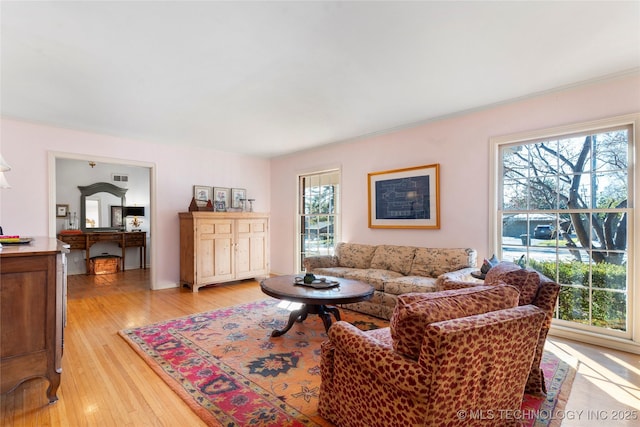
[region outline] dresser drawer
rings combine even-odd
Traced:
[[[145,246],[146,238],[146,233],[136,233],[134,234],[127,234],[125,237],[125,246],[129,247],[136,246]]]
[[[86,235],[67,235],[59,234],[58,239],[70,245],[70,249],[85,249],[86,239]]]
[[[115,233],[105,232],[103,233],[99,232],[89,234],[89,242],[94,243],[103,241],[107,241],[120,242],[122,239],[122,233]]]

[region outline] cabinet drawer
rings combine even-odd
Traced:
[[[130,246],[144,246],[146,238],[142,235],[127,235],[125,238],[125,245],[129,247]]]
[[[121,234],[119,233],[93,233],[89,235],[89,242],[94,243],[102,241],[113,241],[118,242],[122,240]]]
[[[70,249],[84,249],[85,247],[86,237],[83,235],[58,235],[58,239],[70,245]]]

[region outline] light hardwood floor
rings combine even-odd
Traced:
[[[66,329],[62,379],[57,402],[50,405],[46,398],[47,381],[40,379],[28,381],[13,391],[0,397],[1,426],[204,426],[202,422],[117,334],[119,330],[265,298],[254,280],[203,289],[194,294],[187,289],[149,290],[149,270],[132,270],[115,274],[98,276],[69,275],[68,320]],[[640,356],[558,339],[550,338],[546,347],[562,356],[575,357],[581,363],[566,410],[563,426],[630,426],[640,424]],[[618,421],[611,418],[625,413],[619,411],[625,411],[636,420]]]

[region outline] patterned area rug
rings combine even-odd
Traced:
[[[320,380],[320,343],[327,339],[321,319],[312,314],[302,323],[296,323],[283,337],[271,338],[272,329],[282,329],[286,324],[292,307],[282,301],[268,299],[261,301],[193,315],[138,328],[118,332],[149,365],[209,426],[332,426],[318,415],[317,408]],[[548,382],[548,398],[542,399],[526,395],[519,418],[525,420],[527,427],[551,426],[555,413],[563,408],[573,380],[572,367],[545,351],[543,366]],[[386,321],[347,310],[341,310],[342,319],[364,330],[387,326]]]

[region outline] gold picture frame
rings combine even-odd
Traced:
[[[368,224],[369,228],[425,229],[440,229],[439,164],[431,164],[422,166],[368,173]]]

